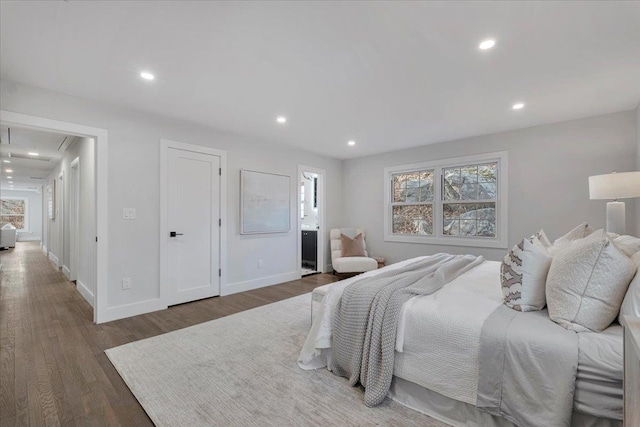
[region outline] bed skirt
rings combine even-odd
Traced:
[[[488,414],[467,403],[452,399],[414,383],[394,376],[388,396],[393,400],[412,409],[453,426],[468,427],[514,427],[515,425],[506,419]],[[622,421],[605,418],[601,418],[574,410],[572,417],[572,427],[622,427]]]

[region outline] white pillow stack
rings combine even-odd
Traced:
[[[632,280],[622,303],[618,320],[621,325],[626,326],[624,320],[624,316],[631,316],[640,317],[640,238],[636,238],[631,236],[619,236],[621,237],[613,241],[620,246],[623,241],[625,245],[620,248],[627,254],[631,253],[631,259],[634,263],[637,269],[634,279]]]
[[[546,303],[545,290],[545,285],[552,258],[549,248],[552,246],[542,229],[528,239],[524,239],[509,252],[503,260],[501,267],[501,280],[504,304],[513,309],[520,311],[531,311],[543,309]]]
[[[555,240],[551,251],[554,252],[561,250],[569,245],[573,242],[577,240],[582,239],[590,235],[594,232],[593,228],[589,226],[585,221],[563,236]]]
[[[610,325],[617,315],[630,282],[638,269],[628,256],[616,247],[604,231],[587,233],[588,225],[582,224],[578,228],[584,231],[582,238],[576,236],[581,233],[574,233],[574,238],[567,239],[561,238],[559,246],[554,248],[553,257],[546,284],[546,296],[550,318],[564,327],[577,331],[591,331],[600,332]]]

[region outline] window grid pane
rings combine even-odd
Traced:
[[[413,172],[394,174],[392,177],[392,203],[416,203],[433,202],[434,195],[433,186],[433,170],[422,170]]]
[[[451,236],[496,237],[496,221],[495,212],[496,202],[488,203],[443,203],[443,235]]]
[[[433,204],[416,204],[414,205],[407,205],[393,206],[392,211],[393,224],[392,233],[397,234],[422,235],[433,235]]]

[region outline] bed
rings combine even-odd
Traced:
[[[616,322],[601,333],[576,333],[567,331],[550,320],[544,311],[512,319],[504,320],[515,311],[504,307],[500,281],[500,262],[484,261],[451,281],[432,294],[413,297],[402,305],[395,338],[395,359],[389,397],[407,406],[453,425],[478,426],[549,425],[595,426],[622,426],[622,329]],[[554,411],[549,411],[547,420],[536,412],[544,412],[544,407],[534,410],[515,407],[493,410],[485,403],[493,398],[487,385],[496,376],[494,359],[502,357],[495,349],[501,346],[491,344],[491,334],[513,334],[513,330],[498,332],[503,324],[515,323],[519,320],[528,322],[526,329],[539,331],[539,342],[519,356],[512,375],[521,379],[500,386],[501,393],[507,391],[519,395],[510,402],[515,406],[520,401],[529,406],[532,400],[551,407],[555,402],[570,398],[569,423],[553,423]],[[358,280],[391,274],[428,257],[419,257],[329,285],[314,315],[313,324],[297,363],[305,370],[332,366],[332,339],[335,309],[346,287]],[[561,341],[566,337],[575,336],[575,362],[568,355],[566,364],[574,364],[574,374],[562,375],[568,378],[564,385],[550,387],[559,371],[536,365],[538,357],[553,359],[558,344],[546,340],[546,336],[558,333]],[[543,389],[548,396],[519,386],[539,375],[551,377],[532,385],[528,389]],[[529,418],[510,417],[512,413],[529,412]],[[515,347],[527,345],[529,338],[519,340]],[[547,360],[547,367],[554,363]]]

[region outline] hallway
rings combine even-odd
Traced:
[[[92,308],[75,289],[74,285],[48,260],[37,243],[19,242],[14,250],[0,252],[3,264],[0,279],[0,426],[22,425],[106,425],[143,426],[152,424],[144,411],[104,354],[105,349],[175,330],[312,291],[315,287],[338,280],[331,275],[321,274],[282,284],[224,297],[211,298],[177,306],[158,312],[98,325],[92,323]]]

